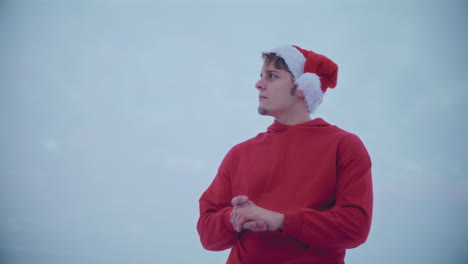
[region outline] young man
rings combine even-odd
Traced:
[[[358,137],[318,118],[311,120],[310,116],[321,102],[325,91],[336,86],[338,66],[327,57],[295,46],[283,46],[263,54],[264,62],[259,80],[255,86],[259,92],[259,114],[275,117],[274,123],[265,132],[235,146],[225,156],[214,180],[200,198],[200,216],[197,226],[201,241],[205,249],[216,251],[232,248],[227,263],[344,263],[345,250],[356,247],[365,242],[370,230],[373,200],[371,174],[371,161],[366,149]]]

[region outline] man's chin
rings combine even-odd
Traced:
[[[258,108],[258,113],[261,115],[268,115],[269,112],[267,108],[260,106]]]

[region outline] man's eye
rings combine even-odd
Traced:
[[[271,79],[278,77],[277,76],[271,73],[269,75],[270,80]]]

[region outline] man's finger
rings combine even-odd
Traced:
[[[236,213],[234,208],[231,212],[230,216],[230,220],[231,224],[234,224],[234,220],[235,214]]]
[[[242,229],[242,224],[246,219],[242,215],[238,215],[238,216],[235,220],[235,228],[239,233]]]
[[[268,230],[268,228],[264,222],[265,221],[259,220],[255,220],[257,221],[249,221],[245,222],[242,226],[243,229],[249,229],[253,231],[264,231]]]
[[[239,206],[244,204],[248,202],[249,200],[250,199],[246,196],[244,195],[240,195],[235,197],[231,200],[232,206]]]

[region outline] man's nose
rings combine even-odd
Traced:
[[[264,84],[261,78],[260,81],[259,79],[255,85],[255,88],[259,90],[264,90],[265,88]]]

